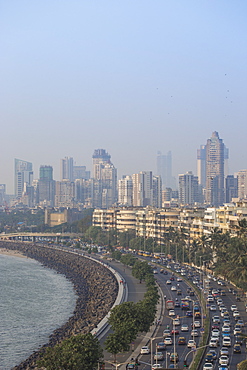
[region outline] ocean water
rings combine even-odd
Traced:
[[[73,289],[73,284],[63,276],[50,269],[44,267],[36,261],[31,259],[0,255],[0,370],[9,370],[23,361],[31,354],[41,346],[48,342],[50,334],[65,323],[73,313],[76,302],[76,295]]]

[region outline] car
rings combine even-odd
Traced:
[[[211,349],[211,351],[210,349],[208,353],[212,354],[214,361],[217,357],[217,352],[213,349]]]
[[[187,344],[188,349],[189,348],[196,347],[196,342],[193,340],[189,340]]]
[[[201,313],[199,312],[195,312],[194,317],[196,319],[200,319],[201,317]]]
[[[179,360],[179,356],[177,352],[174,353],[173,351],[170,355],[170,362],[177,363]]]
[[[240,311],[237,310],[233,311],[233,317],[239,316],[239,312]]]
[[[209,362],[206,362],[203,366],[203,370],[213,370],[213,364]]]
[[[219,370],[229,370],[228,366],[224,365],[221,366],[221,364],[218,369]]]
[[[210,348],[214,348],[218,347],[218,338],[211,338],[209,342],[209,346]]]
[[[172,338],[170,337],[165,337],[164,340],[164,344],[167,345],[172,345]]]
[[[179,301],[176,301],[174,305],[175,308],[180,308],[180,306],[181,306]]]
[[[179,330],[177,329],[172,329],[171,331],[171,335],[175,335],[173,334],[178,335],[179,334]]]
[[[164,342],[158,342],[156,345],[157,350],[160,351],[161,351],[166,349],[166,346]]]
[[[186,312],[186,316],[188,317],[192,317],[193,316],[193,312],[189,310],[189,311]]]
[[[169,338],[170,334],[170,329],[165,329],[163,332],[163,336],[164,338],[168,336]]]
[[[177,290],[176,286],[171,286],[171,291],[176,291]]]
[[[211,333],[212,338],[215,337],[219,338],[220,334],[220,331],[217,329],[213,329]]]
[[[231,305],[230,309],[232,310],[230,311],[235,311],[239,309],[237,307],[234,303],[233,305]]]
[[[150,352],[150,350],[148,346],[143,346],[141,349],[140,353],[143,354],[149,354]]]
[[[152,370],[158,369],[162,369],[164,367],[160,364],[153,364],[152,366]]]
[[[213,330],[214,329],[218,329],[219,331],[220,327],[218,324],[213,324],[211,328]]]
[[[208,295],[207,300],[207,302],[214,302],[214,299],[212,295]]]
[[[241,325],[239,326],[244,327],[244,321],[240,319],[238,320],[237,321],[237,325]]]
[[[171,283],[171,280],[167,280],[166,283],[168,285],[172,284]]]
[[[215,317],[214,315],[212,319],[213,323],[220,323],[221,320],[219,316],[215,315]]]
[[[229,325],[223,325],[222,330],[223,333],[230,333],[231,329]]]
[[[222,347],[220,350],[220,355],[228,355],[229,353],[229,351],[227,347]]]
[[[231,326],[231,323],[229,319],[227,318],[223,318],[223,325],[226,324],[230,326]]]
[[[233,333],[234,335],[238,335],[242,334],[242,332],[241,328],[237,327],[235,327]]]
[[[183,281],[182,278],[178,277],[177,280],[177,282],[182,282]]]
[[[225,348],[226,345],[226,347],[230,347],[231,345],[231,339],[228,337],[223,337],[222,344]]]
[[[200,328],[201,326],[201,322],[199,321],[194,321],[194,328]]]
[[[174,310],[169,310],[169,316],[175,316],[176,315]]]
[[[235,353],[241,353],[241,348],[240,344],[234,344],[233,351]]]
[[[154,356],[154,360],[160,361],[164,360],[164,354],[161,352],[156,352]]]
[[[127,370],[135,370],[136,366],[135,363],[131,362],[132,363],[128,363],[127,366]]]
[[[214,359],[214,358],[212,354],[208,352],[205,357],[205,361],[208,362],[213,363]]]
[[[182,324],[180,329],[182,333],[183,332],[188,332],[189,328],[190,327],[186,324]]]
[[[179,337],[178,340],[178,344],[181,345],[185,345],[186,344],[186,340],[185,337]]]
[[[222,365],[228,365],[229,361],[229,357],[226,355],[221,355],[219,359],[219,364]]]
[[[173,323],[175,326],[179,326],[180,325],[180,321],[179,318],[175,318],[173,321]]]
[[[243,342],[243,338],[241,336],[237,335],[235,337],[235,344],[240,344],[241,346]]]
[[[216,311],[217,309],[218,308],[214,305],[212,305],[208,308],[210,308],[210,311]]]
[[[194,337],[198,337],[199,335],[198,331],[194,329],[194,330],[191,331],[191,336]]]

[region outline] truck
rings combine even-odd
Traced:
[[[173,310],[174,308],[174,301],[172,300],[167,300],[166,303],[166,309],[169,310]]]

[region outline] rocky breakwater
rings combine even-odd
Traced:
[[[73,315],[62,327],[54,331],[50,338],[49,343],[45,344],[42,348],[35,352],[25,361],[13,368],[16,370],[35,369],[35,363],[40,353],[48,346],[53,346],[63,340],[73,335],[87,333],[94,329],[97,325],[110,310],[116,299],[118,291],[118,286],[117,281],[113,274],[104,266],[85,257],[75,254],[55,249],[38,246],[34,244],[11,242],[0,242],[0,248],[4,248],[12,250],[16,250],[28,257],[37,260],[45,266],[53,269],[59,273],[63,274],[74,284],[74,288],[78,297]]]

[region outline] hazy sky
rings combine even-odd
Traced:
[[[247,130],[247,2],[243,0],[148,0],[41,0],[0,0],[0,100],[1,144],[0,183],[7,183],[7,193],[13,192],[14,158],[30,161],[34,166],[34,178],[39,178],[39,165],[53,165],[55,179],[60,179],[60,159],[70,155],[78,165],[85,165],[91,170],[91,159],[94,149],[103,148],[111,154],[113,163],[118,169],[119,176],[149,170],[156,172],[156,157],[158,149],[164,154],[172,150],[174,175],[191,170],[196,174],[196,151],[216,129],[230,151],[229,169],[231,173],[247,168],[247,150],[246,146]]]

